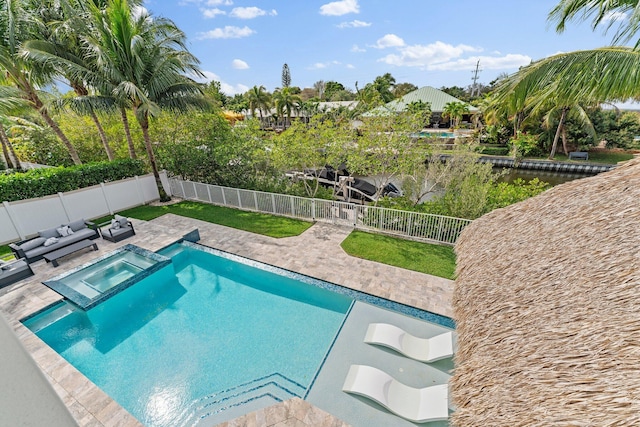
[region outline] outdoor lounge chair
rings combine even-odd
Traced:
[[[394,414],[413,422],[419,423],[431,421],[447,420],[449,415],[448,383],[418,389],[406,385],[398,381],[386,373],[374,367],[363,365],[351,365],[342,389],[345,392],[360,395],[370,399],[384,407]]]
[[[100,233],[104,239],[113,242],[118,242],[136,234],[133,225],[129,219],[116,214],[113,220],[100,225]],[[102,227],[106,225],[108,227]]]
[[[428,363],[447,358],[452,356],[454,352],[454,332],[447,332],[428,339],[415,337],[402,329],[393,325],[384,323],[370,323],[364,339],[365,343],[381,345],[391,348],[408,357],[419,361]]]

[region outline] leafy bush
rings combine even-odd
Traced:
[[[0,200],[5,201],[22,200],[50,195],[60,192],[65,192],[98,184],[104,182],[116,181],[145,173],[144,163],[139,160],[127,159],[108,162],[92,163],[78,166],[35,169],[25,172],[6,175],[0,175]]]
[[[501,147],[487,146],[478,146],[475,151],[481,154],[500,156],[505,156],[509,154],[509,147],[504,147],[506,146]]]
[[[501,182],[490,188],[487,195],[487,211],[489,211],[519,202],[536,195],[550,188],[550,184],[535,178],[527,182],[519,177],[511,183]]]
[[[540,156],[544,154],[540,146],[539,136],[525,133],[518,133],[518,137],[513,138],[509,141],[509,145],[516,151],[516,157],[525,156],[523,157]]]

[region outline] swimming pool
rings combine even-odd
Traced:
[[[167,250],[173,263],[88,311],[81,310],[66,301],[24,322],[38,336],[143,423],[148,426],[166,426],[192,424],[201,418],[209,421],[226,410],[242,405],[247,412],[296,396],[303,396],[341,325],[352,302],[350,298],[281,275],[182,245]]]
[[[67,302],[61,303],[23,322],[32,331],[145,425],[150,426],[193,425],[199,423],[212,425],[295,396],[305,397],[356,299],[449,327],[454,327],[450,319],[223,252],[186,242],[160,251],[158,255],[170,258],[172,263],[86,312]]]

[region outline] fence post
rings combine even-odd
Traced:
[[[63,193],[62,192],[58,192],[58,196],[62,207],[64,211],[68,221],[71,221],[71,218],[68,211],[67,206],[65,202]]]
[[[316,204],[316,199],[312,199],[311,202],[311,218],[315,223],[316,217],[316,208],[315,210]]]
[[[271,193],[272,205],[272,210],[273,214],[276,214],[276,206],[275,197],[274,193]]]
[[[440,215],[439,219],[438,232],[438,236],[437,240],[440,242],[444,241],[442,239],[443,227],[444,217]]]
[[[238,202],[238,206],[241,210],[242,209],[242,205],[240,189],[236,189],[237,191]]]
[[[186,199],[186,193],[184,187],[184,180],[180,180],[180,185],[182,193],[182,195],[181,193],[182,198]]]
[[[191,182],[195,200],[199,200],[198,194],[196,188],[196,184],[195,182]]]
[[[225,191],[225,187],[220,186],[221,191],[222,195],[223,202],[223,206],[227,206]]]
[[[114,213],[109,202],[107,195],[106,196],[105,186],[103,182],[101,182],[100,185],[105,202],[110,215],[113,215]]]
[[[290,198],[291,212],[291,216],[294,216],[295,218],[295,207],[294,200],[293,196],[289,196]]]
[[[255,191],[253,191],[255,207],[256,212],[257,211],[259,211],[257,195],[257,192]]]
[[[211,194],[210,189],[210,185],[208,184],[206,184],[207,191],[209,203],[213,203]]]
[[[26,240],[26,236],[22,231],[18,224],[19,224],[18,220],[17,219],[12,211],[11,206],[8,201],[3,201],[3,204],[6,210],[14,229],[19,236],[21,241],[22,240]]]
[[[140,178],[136,175],[135,177],[137,194],[138,194],[140,200],[140,204],[143,205],[147,204],[144,198],[142,190],[141,192],[141,187],[139,179]],[[170,184],[169,182],[169,186],[171,186]]]

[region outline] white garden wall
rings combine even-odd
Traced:
[[[0,208],[0,244],[5,244],[10,242],[27,238],[36,234],[38,230],[49,228],[83,218],[88,220],[100,217],[133,207],[142,205],[159,199],[158,191],[153,174],[146,175],[98,185],[55,195],[34,199],[11,202],[3,202]],[[163,171],[161,175],[165,190],[170,195],[170,189],[166,175]]]

